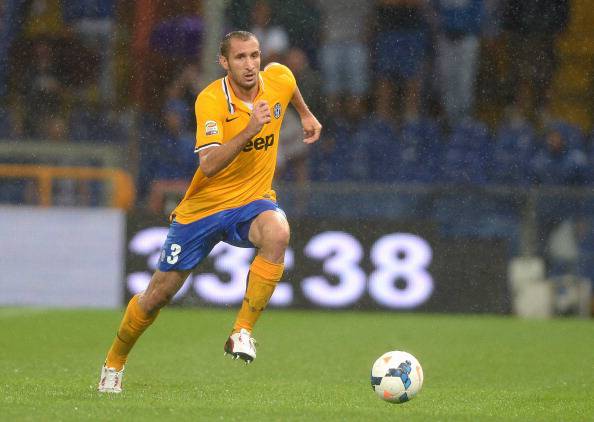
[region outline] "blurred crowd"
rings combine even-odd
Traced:
[[[247,29],[259,36],[264,64],[273,61],[284,63],[293,70],[305,99],[325,127],[322,142],[312,147],[304,145],[298,116],[293,112],[287,113],[278,165],[278,179],[303,183],[310,181],[349,181],[464,184],[469,185],[499,184],[517,186],[594,184],[594,153],[588,129],[557,119],[551,109],[551,86],[557,67],[556,41],[569,25],[570,0],[301,0],[232,0],[226,3],[224,30]],[[137,178],[140,199],[146,198],[156,181],[190,179],[198,163],[193,155],[195,125],[194,99],[208,81],[202,74],[205,21],[200,2],[119,2],[115,0],[34,0],[25,2],[7,1],[1,9],[4,24],[1,44],[0,87],[4,93],[0,107],[0,139],[64,143],[83,142],[124,145],[131,154],[131,171]]]

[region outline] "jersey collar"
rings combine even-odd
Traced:
[[[240,108],[249,113],[251,112],[244,103],[236,97],[230,84],[227,75],[221,79],[222,87],[226,100],[228,110],[230,114],[234,114],[236,109]],[[265,86],[264,85],[264,81],[260,71],[258,75],[259,81],[259,85],[258,92],[255,99],[257,99],[263,95]]]

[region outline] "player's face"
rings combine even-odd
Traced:
[[[222,57],[221,64],[236,84],[242,88],[248,90],[257,85],[261,59],[259,44],[256,38],[251,38],[245,41],[238,39],[232,39],[230,42],[228,58]]]

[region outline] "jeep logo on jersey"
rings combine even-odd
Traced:
[[[243,152],[248,152],[252,150],[262,150],[262,149],[266,150],[274,145],[274,134],[263,137],[259,137],[249,141],[243,149]]]
[[[273,109],[273,113],[275,118],[277,119],[280,117],[282,108],[281,109],[281,105],[278,101],[274,106]]]

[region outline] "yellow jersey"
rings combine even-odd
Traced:
[[[286,66],[276,63],[272,63],[259,72],[259,90],[254,101],[266,100],[271,108],[271,122],[264,125],[261,131],[247,143],[243,149],[228,166],[215,175],[209,178],[198,168],[184,197],[172,213],[172,218],[183,224],[187,224],[220,211],[238,207],[259,199],[268,199],[276,201],[276,195],[272,187],[272,182],[276,165],[280,130],[285,111],[293,96],[296,84],[293,74]],[[195,105],[197,127],[195,152],[224,144],[240,133],[248,124],[251,113],[251,106],[236,97],[229,82],[227,76],[212,83],[198,95]]]

